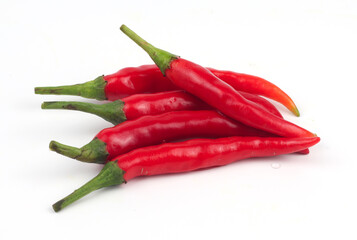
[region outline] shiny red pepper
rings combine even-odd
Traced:
[[[129,95],[147,92],[152,92],[150,93],[173,90],[178,88],[162,75],[159,68],[155,65],[144,65],[137,68],[125,68],[114,74],[108,75],[103,77],[107,83],[104,90],[108,100],[117,100]],[[212,68],[206,68],[222,80],[230,85],[235,89],[239,91],[263,96],[274,100],[281,103],[297,116],[301,115],[300,114],[295,104],[287,94],[274,84],[262,78],[256,76],[228,71],[217,70]]]
[[[144,65],[137,67],[132,67],[124,68],[113,74],[103,76],[103,79],[107,82],[104,89],[107,100],[113,101],[119,99],[132,95],[136,94],[147,93],[153,93],[176,90],[180,89],[162,75],[160,71],[156,65]]]
[[[69,146],[53,141],[50,144],[50,149],[58,153],[84,162],[103,163],[119,155],[141,147],[159,144],[165,142],[197,137],[215,138],[233,136],[273,136],[273,135],[244,125],[222,115],[215,111],[204,110],[206,111],[190,111],[170,112],[159,115],[151,116],[145,116],[135,120],[125,122],[114,127],[107,128],[99,132],[91,142],[81,148],[77,148]]]
[[[275,134],[279,136],[290,137],[311,137],[316,135],[292,123],[282,119],[257,106],[252,104],[248,101],[238,92],[231,86],[221,80],[204,67],[157,48],[153,46],[140,37],[126,26],[122,24],[121,30],[141,47],[146,51],[160,69],[163,74],[177,86],[196,96],[221,112],[230,117],[249,126]]]
[[[213,109],[211,107],[197,98],[181,90],[175,90],[177,91],[164,92],[149,94],[137,94],[112,102],[104,104],[97,104],[81,102],[45,102],[41,105],[42,109],[64,109],[84,111],[99,116],[115,125],[128,120],[133,120],[146,115],[156,115],[171,111],[200,110]],[[261,97],[251,94],[242,92],[241,94],[247,99],[251,101],[270,112],[282,118],[282,116],[275,106],[265,99]]]
[[[216,76],[233,87],[233,88],[242,92],[248,92],[252,94],[259,95],[263,96],[276,101],[283,105],[292,112],[295,116],[301,116],[295,104],[291,98],[283,91],[278,87],[272,83],[264,79],[259,77],[246,74],[229,71],[224,71],[218,70],[211,68],[206,68],[210,71]]]
[[[105,187],[122,184],[138,176],[147,176],[163,174],[185,172],[212,167],[226,165],[239,160],[248,158],[257,157],[273,156],[295,152],[312,146],[319,142],[319,137],[305,138],[269,138],[247,137],[231,137],[212,140],[208,139],[196,139],[183,142],[173,143],[168,143],[156,146],[151,146],[134,150],[126,154],[118,156],[106,164],[98,175],[86,184],[66,197],[54,204],[53,208],[56,212],[93,191]]]
[[[134,67],[124,68],[113,74],[101,76],[94,80],[86,83],[68,86],[50,87],[39,87],[35,88],[35,94],[59,94],[75,95],[102,100],[108,100],[113,101],[127,97],[135,94],[165,92],[166,91],[179,90],[179,88],[161,74],[160,69],[155,65],[145,65],[138,67]],[[280,102],[296,115],[299,116],[299,111],[290,97],[278,87],[264,79],[255,76],[244,74],[207,68],[214,74],[240,92],[244,92],[267,97]]]

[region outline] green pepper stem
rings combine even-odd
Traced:
[[[66,145],[60,143],[55,141],[51,141],[49,147],[51,150],[68,157],[84,162],[91,163],[105,163],[107,159],[108,153],[106,149],[106,144],[102,141],[96,138],[89,143],[81,148],[78,148]]]
[[[66,197],[52,205],[55,212],[57,212],[74,202],[88,194],[94,191],[102,188],[121,184],[125,182],[124,177],[124,171],[118,166],[117,161],[112,162],[108,162],[103,168],[98,175],[81,187]]]
[[[125,34],[136,43],[144,50],[146,51],[155,63],[160,69],[163,74],[165,75],[165,71],[170,68],[170,63],[174,60],[179,58],[179,57],[175,55],[161,49],[155,47],[149,43],[139,36],[125,25],[122,25],[120,28],[123,33]]]
[[[106,100],[105,92],[104,89],[106,85],[106,81],[104,79],[102,75],[94,80],[80,84],[52,87],[36,87],[35,90],[35,94],[39,94],[60,95],[70,95],[81,96],[87,98],[95,99],[100,100]]]
[[[104,104],[97,104],[81,102],[76,102],[70,101],[66,102],[62,101],[54,102],[44,102],[41,106],[42,109],[61,109],[76,110],[80,111],[94,114],[116,125],[122,122],[126,121],[126,117],[124,111],[123,113],[124,102],[120,100]]]
[[[75,158],[81,155],[82,152],[80,148],[78,148],[66,145],[60,143],[55,141],[51,141],[49,147],[51,150],[63,155],[71,158]]]

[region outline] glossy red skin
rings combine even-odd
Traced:
[[[155,115],[162,114],[168,112],[175,111],[204,110],[213,109],[211,107],[199,99],[187,93],[182,90],[177,90],[175,91],[164,92],[149,94],[136,94],[123,99],[121,100],[125,103],[123,109],[127,120],[133,120],[146,115]]]
[[[161,92],[166,91],[177,90],[178,88],[165,78],[157,67],[155,68],[151,65],[142,65],[144,66],[136,67],[124,68],[113,74],[104,76],[103,78],[107,83],[104,89],[107,99],[111,101],[117,100],[134,94],[145,93],[150,93]]]
[[[114,127],[108,128],[103,130],[95,136],[106,144],[106,149],[109,154],[106,160],[109,160],[119,155],[130,151],[134,149],[162,143],[168,141],[175,141],[175,140],[199,137],[208,138],[215,138],[233,136],[272,136],[272,135],[244,125],[236,122],[214,111],[204,110],[206,111],[188,111],[170,112],[154,116],[145,116],[135,120],[130,121],[126,121]]]
[[[213,74],[236,89],[241,91],[263,96],[274,100],[286,106],[288,109],[292,110],[295,108],[295,104],[289,96],[278,87],[270,82],[264,79],[259,77],[246,74],[233,72],[231,71],[227,71],[217,70],[212,68],[208,68]]]
[[[281,118],[283,118],[282,114],[278,111],[278,110],[272,103],[265,99],[257,95],[241,91],[238,91],[245,99],[252,102],[252,104],[256,104],[260,107],[264,108],[267,111]]]
[[[196,139],[183,142],[173,143],[169,143],[137,149],[126,154],[117,157],[111,161],[117,161],[117,165],[125,172],[124,177],[126,181],[139,176],[146,176],[173,173],[187,172],[199,169],[230,164],[238,160],[255,157],[260,157],[273,156],[290,153],[302,150],[312,146],[319,142],[319,137],[307,138],[270,138],[248,137],[228,137],[230,138],[210,139]]]
[[[176,86],[164,76],[156,65],[142,65],[144,66],[125,68],[113,74],[104,76],[104,79],[107,83],[105,87],[105,94],[108,100],[112,101],[124,98],[125,97],[136,94],[149,93],[153,93],[176,90],[180,90],[180,88]],[[236,90],[257,95],[261,95],[275,100],[283,104],[288,104],[290,108],[294,107],[294,104],[290,97],[279,88],[265,79],[250,75],[228,71],[224,71],[208,68],[212,73],[235,88]]]
[[[314,134],[294,124],[274,115],[263,109],[252,104],[248,101],[231,86],[218,78],[205,68],[192,62],[179,58],[171,62],[170,68],[166,69],[165,74],[174,84],[199,98],[228,116],[249,126],[275,134],[279,136],[290,137],[312,137]]]
[[[123,111],[125,114],[127,120],[132,120],[147,115],[156,115],[172,111],[195,110],[204,110],[213,109],[211,107],[199,99],[190,94],[185,92],[182,90],[177,90],[175,91],[164,92],[149,94],[137,94],[121,99],[124,103]],[[275,115],[276,115],[282,118],[282,116],[275,106],[265,99],[261,97],[252,94],[246,93],[241,93],[245,98],[259,105]]]

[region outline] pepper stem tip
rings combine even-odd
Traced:
[[[54,151],[60,154],[80,161],[90,163],[105,163],[107,160],[108,153],[106,149],[106,144],[102,141],[97,138],[96,138],[84,146],[80,148],[78,148],[66,145],[60,143],[55,141],[51,141],[49,145],[50,150]]]
[[[63,109],[80,111],[89,113],[94,114],[116,125],[127,120],[125,113],[123,109],[125,103],[119,99],[115,101],[103,104],[97,104],[84,102],[72,101],[61,101],[47,102],[43,102],[41,106],[42,109]]]
[[[169,69],[172,61],[179,58],[179,56],[170,53],[161,49],[155,47],[142,38],[129,28],[127,26],[123,24],[120,28],[121,31],[131,39],[144,50],[148,53],[151,58],[160,69],[164,76],[167,69]]]
[[[118,185],[125,183],[124,175],[124,171],[118,166],[117,161],[113,161],[107,163],[103,168],[98,175],[81,187],[73,192],[73,193],[62,199],[53,204],[52,207],[55,212],[57,212],[74,202],[88,194],[94,191],[102,188],[111,186]]]
[[[35,94],[39,94],[62,95],[68,95],[81,96],[87,98],[95,99],[100,100],[106,100],[105,90],[104,90],[107,82],[105,81],[103,76],[100,76],[95,79],[81,84],[69,85],[62,86],[46,87],[35,87]]]
[[[58,201],[54,204],[52,206],[53,210],[56,212],[60,211],[62,209],[62,205],[64,201],[63,199],[59,201]]]
[[[74,147],[62,144],[56,141],[51,141],[49,145],[50,150],[54,151],[62,155],[63,155],[67,156],[71,158],[75,158],[81,155],[81,149]]]

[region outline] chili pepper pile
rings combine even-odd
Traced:
[[[118,185],[136,177],[171,173],[186,172],[209,167],[226,165],[238,160],[255,157],[264,157],[292,153],[309,154],[309,148],[320,141],[319,137],[305,129],[285,120],[276,107],[262,96],[279,102],[297,116],[301,115],[292,99],[278,87],[264,79],[255,76],[228,71],[222,71],[204,67],[153,46],[140,37],[123,24],[120,29],[130,38],[149,54],[156,65],[147,65],[122,69],[113,74],[99,77],[92,81],[76,85],[53,87],[35,87],[35,94],[75,95],[94,99],[112,101],[101,105],[82,102],[43,102],[42,109],[64,109],[77,110],[95,114],[114,124],[114,127],[103,129],[87,144],[80,148],[68,146],[54,141],[50,142],[50,149],[58,153],[83,162],[106,164],[97,176],[71,194],[54,204],[53,208],[56,212],[93,191],[107,186]]]

